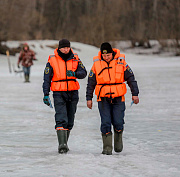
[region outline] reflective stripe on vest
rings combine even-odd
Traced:
[[[94,59],[93,62],[99,61],[99,59]]]

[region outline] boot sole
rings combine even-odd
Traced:
[[[118,153],[121,152],[122,152],[123,149],[114,149],[114,151]]]
[[[61,154],[66,153],[70,150],[68,149],[58,149],[58,152]]]
[[[66,147],[58,147],[58,151],[60,154],[67,153],[69,150],[69,148],[65,146]]]
[[[103,155],[112,155],[112,152],[102,152]]]

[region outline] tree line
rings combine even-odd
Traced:
[[[72,41],[77,41],[98,46],[105,41],[109,41],[130,40],[133,46],[138,45],[150,47],[149,40],[154,39],[160,41],[163,39],[174,39],[176,47],[180,47],[180,0],[100,0],[30,0],[0,0],[0,41],[5,40],[17,40],[52,39],[58,40],[62,38],[67,38]]]

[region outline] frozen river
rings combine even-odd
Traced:
[[[85,94],[87,81],[87,76],[84,80],[80,80],[80,99],[76,115],[75,124],[69,139],[69,145],[70,151],[66,154],[58,154],[57,150],[58,144],[55,130],[54,129],[54,110],[44,105],[42,88],[43,76],[43,71],[49,54],[53,54],[53,49],[47,48],[45,44],[54,44],[58,41],[29,41],[30,48],[36,51],[38,61],[34,62],[31,72],[31,83],[23,83],[23,75],[13,73],[9,74],[6,56],[0,55],[0,155],[0,177],[70,177],[74,176],[81,177],[148,177],[180,177],[180,57],[166,57],[126,54],[126,61],[133,70],[140,89],[140,104],[130,107],[131,99],[130,89],[126,95],[126,105],[125,128],[123,137],[124,143],[124,149],[120,154],[113,152],[113,156],[106,156],[101,154],[102,150],[102,143],[100,129],[100,119],[97,107],[96,97],[94,98],[93,109],[89,110],[86,106]],[[72,46],[77,53],[89,72],[92,65],[92,57],[97,55],[98,49],[94,47],[78,43],[72,43]],[[18,55],[10,58],[12,63],[16,64]],[[11,42],[8,46],[16,46],[19,42]]]

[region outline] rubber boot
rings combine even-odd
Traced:
[[[123,130],[119,132],[118,133],[115,129],[114,132],[114,151],[117,152],[121,152],[123,149],[123,143],[122,138]]]
[[[24,76],[25,77],[25,81],[23,82],[29,82],[29,77],[26,73]]]
[[[102,134],[103,145],[103,149],[102,154],[108,155],[112,155],[112,133],[108,133],[110,134]]]
[[[58,151],[60,153],[67,153],[68,152],[67,139],[67,130],[58,130],[57,133],[58,140],[59,144]]]
[[[24,82],[27,82],[27,74],[24,74],[24,80],[25,78]]]
[[[69,138],[70,132],[70,130],[67,130],[67,143]],[[69,147],[68,150],[69,152]]]
[[[68,141],[70,133],[70,130],[67,130],[67,141]]]
[[[29,74],[27,74],[27,82],[30,82],[29,78]]]

